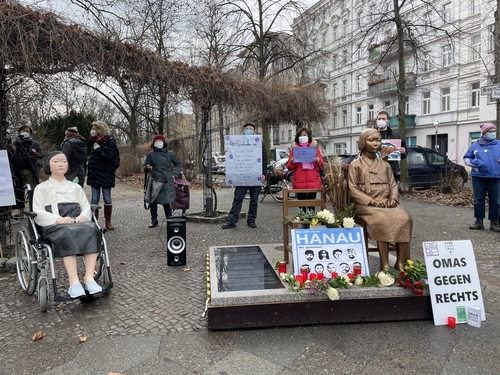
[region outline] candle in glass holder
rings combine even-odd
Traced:
[[[317,274],[315,273],[310,273],[309,276],[310,280],[313,280],[317,278]]]
[[[355,275],[361,275],[362,269],[361,265],[359,264],[354,264],[353,267],[353,271]]]
[[[295,275],[296,280],[300,283],[300,287],[302,287],[304,281],[303,279],[303,275],[301,274],[299,275]]]
[[[456,326],[456,318],[454,317],[448,317],[448,327],[453,328],[457,327]]]
[[[303,278],[304,283],[307,279],[308,280],[309,267],[307,266],[303,266],[300,268],[300,272],[303,277]]]
[[[283,274],[281,273],[285,273],[287,272],[286,267],[287,269],[286,264],[286,262],[284,261],[280,261],[278,265],[278,275]]]
[[[322,280],[324,277],[324,273],[322,272],[318,272],[317,274],[317,278],[318,280]]]

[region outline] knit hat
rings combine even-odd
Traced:
[[[254,123],[252,122],[246,122],[243,127],[244,127],[244,128],[248,125],[252,126],[255,131],[256,127]]]
[[[484,123],[486,124],[482,124],[480,128],[481,128],[481,133],[483,136],[488,132],[492,132],[496,131],[496,127],[491,123]]]
[[[66,131],[71,133],[75,133],[78,134],[78,130],[77,127],[69,127]]]
[[[46,156],[43,167],[44,173],[47,175],[51,175],[50,164],[50,160],[55,156],[59,154],[64,154],[60,151],[54,151],[46,155]]]
[[[376,129],[369,128],[362,131],[359,138],[358,147],[360,151],[363,151],[365,147],[366,143],[366,139],[371,135],[378,132],[380,137],[380,132]]]
[[[110,131],[108,126],[105,122],[101,121],[95,121],[91,123],[96,130],[96,131],[99,136],[104,136],[109,135]]]
[[[157,134],[156,136],[155,134],[153,141],[161,140],[162,141],[165,143],[165,139],[163,135],[161,134]]]

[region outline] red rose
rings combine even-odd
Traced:
[[[405,272],[401,271],[400,273],[400,277],[404,277],[405,276]]]

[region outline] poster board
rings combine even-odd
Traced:
[[[294,155],[294,162],[313,162],[316,157],[317,152],[317,148],[315,147],[294,147],[293,151]]]
[[[347,228],[301,229],[292,230],[292,254],[294,262],[294,274],[300,274],[300,266],[308,265],[310,272],[323,272],[326,278],[331,278],[331,274],[336,271],[340,276],[349,273],[353,273],[353,266],[356,262],[361,264],[361,275],[369,275],[369,270],[364,238],[362,227]]]
[[[401,155],[400,151],[401,145],[401,139],[382,139],[381,154],[382,157],[387,155],[388,157],[388,161],[400,161],[401,159]]]
[[[225,161],[226,171],[226,186],[260,186],[262,179],[263,164],[262,153],[262,135],[225,135],[225,141],[226,157]]]
[[[16,204],[13,181],[8,157],[8,154],[6,150],[0,150],[0,207],[13,206],[17,205]]]
[[[452,241],[423,242],[423,248],[428,278],[428,282],[433,310],[434,325],[446,325],[450,316],[456,318],[456,323],[466,323],[468,306],[477,306],[481,308],[481,321],[486,320],[479,278],[472,243],[468,240]]]

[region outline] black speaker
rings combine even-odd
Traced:
[[[181,266],[186,265],[186,221],[185,217],[168,217],[167,220],[167,266]]]

